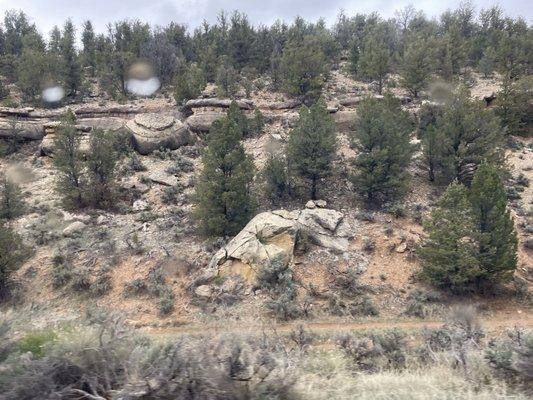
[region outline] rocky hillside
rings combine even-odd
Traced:
[[[421,222],[443,188],[429,184],[418,154],[411,166],[412,189],[401,206],[387,212],[369,212],[359,205],[345,181],[334,177],[347,174],[348,159],[354,155],[346,135],[353,127],[359,103],[364,96],[375,96],[365,84],[353,80],[340,70],[333,70],[323,95],[336,124],[340,145],[335,163],[335,176],[328,180],[318,202],[302,197],[273,204],[262,194],[260,175],[253,184],[259,198],[258,213],[236,237],[213,241],[197,236],[192,217],[192,194],[201,165],[199,156],[211,124],[224,115],[231,101],[217,98],[209,85],[200,97],[180,107],[163,95],[125,105],[91,101],[67,107],[74,112],[84,151],[93,130],[100,128],[114,132],[135,149],[120,161],[120,201],[116,212],[88,209],[75,213],[64,210],[55,187],[56,170],[52,166],[54,136],[64,109],[0,108],[0,137],[17,144],[18,151],[0,160],[0,170],[21,185],[30,211],[12,223],[35,252],[17,272],[19,298],[17,307],[33,316],[35,324],[74,318],[95,305],[122,311],[133,326],[172,326],[190,323],[209,324],[219,321],[254,321],[291,315],[312,320],[342,320],[357,315],[366,316],[405,317],[408,309],[416,306],[425,317],[438,316],[446,306],[466,299],[441,297],[438,302],[429,298],[413,304],[413,296],[424,288],[416,277],[419,266],[413,252],[423,233]],[[526,183],[533,179],[532,139],[515,139],[507,157],[513,175],[508,183],[517,193],[511,204],[520,241],[517,286],[509,285],[502,296],[468,298],[491,314],[531,315],[531,305],[523,300],[533,282],[533,252],[531,238],[533,188]],[[284,147],[301,103],[278,93],[258,89],[248,98],[236,102],[250,119],[258,108],[267,122],[261,134],[246,139],[244,145],[260,171],[269,153]],[[271,304],[264,291],[270,279],[279,279],[290,269],[298,295],[294,304]],[[478,76],[471,95],[491,99],[499,83]],[[421,104],[399,89],[391,89],[414,119]],[[259,266],[266,260],[280,259],[275,271],[261,271]]]

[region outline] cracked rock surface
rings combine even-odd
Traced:
[[[300,237],[305,237],[317,245],[339,253],[348,251],[349,241],[354,235],[354,230],[345,219],[343,213],[332,209],[317,208],[292,211],[280,210],[260,213],[256,216],[225,246],[214,255],[210,263],[210,268],[217,270],[218,275],[241,275],[249,282],[254,280],[258,269],[275,259],[281,259],[286,265],[292,260],[295,246]]]

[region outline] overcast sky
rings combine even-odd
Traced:
[[[1,14],[10,9],[22,9],[35,22],[41,32],[48,33],[54,25],[61,25],[67,18],[71,18],[78,27],[84,19],[91,19],[97,31],[102,32],[108,22],[124,19],[137,19],[157,25],[164,25],[171,21],[184,23],[193,28],[198,25],[205,19],[210,22],[214,22],[219,11],[223,9],[229,11],[237,10],[244,11],[254,24],[269,24],[278,19],[290,21],[297,15],[313,21],[323,16],[329,24],[333,23],[340,9],[344,9],[347,15],[377,11],[384,17],[393,17],[395,10],[402,8],[408,4],[413,4],[417,9],[421,9],[429,16],[438,15],[447,9],[456,7],[461,0],[310,0],[0,0],[0,10]],[[529,24],[533,16],[533,0],[476,0],[472,1],[477,11],[498,4],[511,16],[523,16]]]

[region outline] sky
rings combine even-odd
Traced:
[[[62,25],[65,20],[70,17],[78,27],[85,19],[90,19],[98,32],[103,32],[108,22],[126,19],[134,20],[136,19],[156,25],[165,25],[172,21],[186,24],[190,29],[198,26],[204,19],[214,23],[220,10],[232,11],[237,10],[245,12],[253,23],[269,25],[278,19],[291,21],[298,15],[313,21],[323,16],[328,24],[333,24],[341,8],[348,15],[377,11],[385,18],[394,17],[394,11],[410,4],[424,11],[427,16],[435,16],[450,8],[454,8],[460,4],[462,0],[298,0],[0,0],[0,14],[3,15],[6,10],[15,9],[23,10],[37,26],[42,33],[47,34],[54,25]],[[533,0],[473,0],[471,2],[477,11],[498,4],[509,15],[514,17],[521,16],[530,24],[533,18]]]

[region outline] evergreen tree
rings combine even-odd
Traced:
[[[333,162],[337,148],[335,126],[324,101],[320,100],[309,108],[303,106],[300,111],[299,118],[296,126],[290,133],[287,150],[287,156],[290,161],[290,166],[295,175],[309,182],[311,199],[316,199],[319,181],[331,174]]]
[[[485,78],[489,77],[493,72],[495,68],[496,54],[492,47],[488,47],[483,54],[483,56],[478,63],[478,68]]]
[[[417,252],[420,259],[422,269],[421,277],[435,286],[452,291],[460,291],[469,287],[478,280],[482,273],[479,257],[478,247],[476,242],[477,230],[474,214],[468,200],[468,193],[466,187],[456,181],[451,183],[437,203],[424,227],[427,237],[423,241]]]
[[[438,115],[434,126],[437,146],[434,153],[439,160],[437,172],[441,174],[443,178],[449,181],[456,179],[465,184],[469,183],[476,168],[484,160],[498,165],[503,161],[502,142],[503,136],[498,119],[491,110],[485,108],[481,101],[471,100],[467,90],[459,90],[453,97],[449,103],[444,106],[442,114]]]
[[[311,37],[306,37],[301,41],[294,41],[287,44],[283,51],[280,61],[280,68],[281,87],[286,93],[296,96],[302,96],[307,100],[311,101],[319,98],[326,75],[328,71],[328,64],[324,54],[318,43]]]
[[[424,89],[432,72],[431,58],[431,48],[427,41],[421,38],[417,38],[410,42],[404,52],[401,62],[401,68],[400,73],[402,81],[402,85],[407,88],[414,97],[417,98],[420,91]]]
[[[17,270],[28,255],[28,249],[24,246],[20,237],[17,233],[2,220],[0,218],[0,299],[5,299],[9,291],[11,280],[11,275]]]
[[[62,122],[57,131],[54,141],[54,155],[53,162],[55,167],[59,173],[57,184],[57,192],[63,196],[64,203],[68,207],[75,208],[79,208],[86,205],[86,198],[87,184],[82,156],[80,149],[80,142],[81,138],[75,127],[75,116],[70,112],[64,116]]]
[[[93,27],[92,22],[88,20],[83,23],[82,39],[81,37],[82,45],[82,62],[83,66],[92,68],[92,72],[93,74],[96,67],[96,39]]]
[[[0,180],[0,219],[5,219],[9,220],[23,215],[25,210],[25,202],[20,188],[13,182],[5,176],[2,176]]]
[[[189,64],[181,67],[175,79],[174,97],[177,103],[179,104],[190,99],[198,98],[205,87],[205,80],[201,69],[195,64]]]
[[[250,132],[255,135],[260,135],[264,129],[265,123],[264,117],[262,113],[259,109],[260,108],[256,108],[254,111],[254,115],[253,119],[250,124]]]
[[[250,129],[249,122],[247,118],[244,113],[235,101],[232,101],[229,108],[228,107],[227,115],[229,119],[237,123],[238,129],[239,127],[241,134],[242,139],[246,137],[250,134]]]
[[[386,78],[390,70],[390,63],[391,55],[384,35],[381,31],[381,29],[375,29],[368,34],[367,34],[364,40],[361,52],[359,56],[357,72],[360,77],[370,80],[376,80],[378,87],[378,93],[382,93],[383,86]]]
[[[495,111],[501,122],[506,134],[511,135],[527,135],[528,130],[528,126],[533,120],[533,105],[531,102],[533,86],[533,80],[530,76],[515,82],[511,81],[508,77],[504,77],[501,90],[497,93],[495,104]]]
[[[74,95],[81,85],[81,73],[75,46],[75,29],[71,20],[67,20],[64,26],[60,45],[63,67],[63,72],[62,76],[65,86],[66,92]]]
[[[254,207],[254,203],[250,195],[250,187],[254,174],[254,166],[252,160],[245,152],[241,143],[242,135],[242,130],[237,121],[227,116],[213,123],[207,139],[207,146],[202,157],[203,168],[196,189],[196,215],[199,221],[199,227],[202,234],[212,236],[224,236],[237,234],[251,217]]]
[[[237,95],[239,76],[235,69],[229,62],[228,58],[225,56],[221,57],[219,65],[217,69],[216,77],[217,93],[219,97],[226,97],[233,98]]]
[[[263,169],[262,173],[265,180],[265,192],[268,197],[273,200],[281,199],[290,193],[290,184],[287,163],[283,156],[279,155],[270,154]]]
[[[112,132],[97,129],[92,132],[89,144],[89,153],[87,159],[88,185],[91,189],[88,193],[90,203],[95,207],[104,209],[113,207],[116,198],[117,190],[115,170],[116,164],[118,160],[118,155],[115,149],[115,139]]]
[[[383,100],[372,98],[368,98],[362,101],[358,109],[359,116],[356,128],[352,138],[352,146],[358,153],[353,162],[357,172],[351,178],[357,191],[369,203],[382,203],[400,197],[407,189],[409,178],[407,170],[415,148],[410,142],[411,126],[407,112],[401,110],[399,101],[387,93]]]
[[[48,64],[45,54],[41,51],[29,48],[22,50],[22,53],[17,60],[17,86],[22,91],[24,98],[30,101],[34,101],[40,95],[43,76],[46,76]]]
[[[477,227],[479,251],[478,256],[482,273],[479,277],[480,282],[495,283],[510,280],[517,265],[517,238],[510,212],[507,208],[507,199],[506,192],[497,169],[489,164],[481,164],[475,174],[469,192],[469,197]]]

